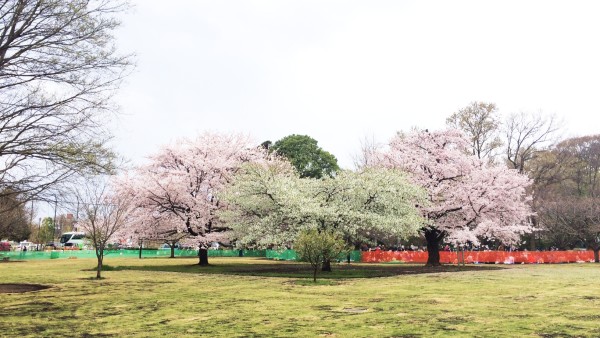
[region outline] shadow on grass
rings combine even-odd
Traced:
[[[111,265],[103,265],[101,271],[116,271],[120,270],[120,267],[115,267]],[[82,271],[97,271],[97,267],[96,266],[86,269],[82,269]]]
[[[113,271],[125,270],[154,271],[205,274],[215,274],[272,277],[301,278],[312,278],[312,270],[308,264],[293,262],[273,262],[263,263],[258,260],[254,264],[243,264],[235,263],[204,266],[194,265],[158,265],[136,266],[114,266]],[[504,267],[494,265],[460,266],[447,265],[436,267],[426,267],[422,265],[404,264],[388,264],[354,263],[332,265],[332,272],[319,272],[318,279],[325,279],[370,278],[420,274],[464,272],[469,271],[486,271],[504,269]]]

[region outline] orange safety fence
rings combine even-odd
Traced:
[[[594,262],[594,255],[593,251],[514,251],[510,252],[502,251],[470,251],[458,252],[440,251],[440,262],[447,264],[457,264],[458,262],[470,264],[486,263],[497,264],[531,264],[554,263],[573,263]],[[390,251],[376,250],[362,252],[361,262],[389,262],[396,261],[410,263],[427,263],[428,252],[412,251]]]

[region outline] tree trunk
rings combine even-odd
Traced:
[[[322,271],[325,272],[330,272],[332,271],[331,266],[331,261],[329,260],[325,260],[323,263],[321,272]]]
[[[594,248],[593,249],[594,255],[594,259],[595,263],[600,263],[600,247],[596,247]]]
[[[208,260],[208,249],[206,248],[200,247],[198,253],[199,261],[198,265],[203,266],[207,266],[209,265]]]
[[[318,269],[316,266],[313,270],[313,282],[315,282],[316,284],[317,278],[316,280],[317,276]]]
[[[424,233],[425,237],[427,241],[428,259],[426,265],[427,266],[441,266],[440,259],[440,255],[439,250],[440,244],[443,238],[443,234],[439,230],[435,229],[427,229]]]
[[[97,268],[97,272],[96,279],[101,279],[101,274],[103,263],[103,252],[102,252],[98,255],[97,256],[98,261]]]
[[[170,258],[174,258],[175,256],[174,252],[175,248],[175,245],[170,245],[170,252],[171,250]]]
[[[143,245],[143,241],[140,241],[139,250],[139,259],[143,258],[142,257],[142,251]]]

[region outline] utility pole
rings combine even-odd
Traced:
[[[53,241],[56,237],[56,222],[57,204],[57,200],[56,195],[54,195],[55,199],[54,211],[53,226]]]
[[[78,231],[78,222],[79,206],[79,201],[78,196],[76,196],[77,200],[77,205],[75,219],[74,225],[75,223],[75,227],[74,231]]]

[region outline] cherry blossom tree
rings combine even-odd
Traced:
[[[278,247],[292,247],[298,235],[305,230],[334,231],[341,234],[347,243],[373,242],[387,238],[399,239],[414,235],[424,222],[414,204],[426,203],[424,192],[407,181],[406,175],[398,170],[381,168],[368,168],[360,172],[340,171],[335,178],[312,179],[308,178],[300,178],[297,173],[284,163],[245,165],[221,195],[229,207],[221,212],[220,217],[228,222],[239,245],[263,248]],[[323,270],[329,270],[327,261]]]
[[[170,258],[175,258],[175,246],[182,241],[190,237],[189,233],[178,227],[179,219],[170,214],[163,213],[163,214],[145,207],[144,204],[136,204],[138,207],[132,212],[130,226],[125,239],[127,242],[138,243],[140,250],[140,258],[144,241],[150,241],[166,243],[170,246]]]
[[[391,140],[388,150],[379,154],[378,165],[405,170],[411,173],[413,181],[427,191],[429,204],[420,205],[421,212],[428,222],[421,230],[426,240],[429,254],[427,265],[432,266],[439,265],[439,246],[443,241],[459,244],[471,243],[477,245],[481,239],[497,239],[507,244],[514,244],[519,240],[521,235],[532,230],[528,220],[532,213],[528,203],[530,199],[526,191],[530,183],[530,179],[514,170],[485,162],[470,153],[470,143],[460,131],[450,129],[433,132],[416,130],[406,134],[399,134]]]
[[[194,243],[199,247],[199,265],[208,265],[208,248],[211,242],[222,240],[225,236],[226,227],[220,222],[215,213],[222,205],[216,194],[232,177],[242,163],[262,160],[266,159],[266,150],[253,145],[249,137],[241,134],[223,134],[206,132],[193,139],[182,139],[174,145],[167,146],[151,157],[149,163],[135,169],[128,181],[128,192],[135,201],[136,213],[139,220],[138,225],[146,229],[137,231],[141,234],[157,231],[154,223],[159,222],[160,234],[168,230],[173,234],[186,234],[193,238]]]

